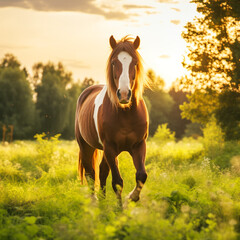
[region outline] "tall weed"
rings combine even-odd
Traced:
[[[52,137],[48,138],[46,134],[44,133],[41,134],[37,134],[33,137],[37,139],[37,145],[36,149],[38,153],[38,164],[42,169],[43,171],[47,172],[52,164],[54,159],[53,157],[56,151],[56,148],[59,142],[60,133]]]
[[[167,127],[167,123],[165,124],[163,124],[159,125],[152,139],[152,141],[153,141],[159,144],[166,144],[167,142],[171,142],[173,141],[174,143],[175,139],[175,132],[171,132],[171,130]]]
[[[235,157],[240,155],[240,147],[239,142],[235,141],[234,142],[228,141],[224,142],[224,135],[220,127],[216,122],[216,118],[212,118],[211,120],[206,126],[203,130],[203,136],[202,141],[204,148],[204,156],[210,159],[212,164],[218,166],[222,169],[224,169],[228,168],[233,164],[235,164],[235,170],[236,168],[236,160],[231,160]]]
[[[205,152],[205,156],[210,158],[213,159],[217,156],[223,151],[224,145],[224,135],[222,131],[220,126],[217,123],[215,118],[212,118],[210,122],[208,122],[206,126],[203,130],[203,138],[202,140]]]

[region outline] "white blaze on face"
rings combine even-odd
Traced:
[[[123,51],[121,52],[120,52],[118,56],[118,60],[121,62],[122,66],[122,72],[119,79],[119,84],[118,88],[120,89],[120,93],[122,91],[126,91],[130,90],[130,85],[129,72],[129,68],[132,61],[132,58],[127,52]]]

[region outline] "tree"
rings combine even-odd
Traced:
[[[159,77],[156,76],[153,70],[149,70],[147,74],[147,75],[149,79],[149,84],[151,87],[151,89],[146,89],[144,93],[144,97],[146,98],[147,102],[149,101],[148,105],[152,106],[151,107],[150,116],[150,122],[149,131],[150,135],[153,135],[157,129],[159,125],[168,122],[168,115],[170,112],[174,102],[173,101],[170,95],[163,90],[164,85],[164,81]]]
[[[25,69],[20,69],[21,65],[14,55],[10,54],[6,54],[2,60],[0,66],[0,123],[7,126],[13,125],[14,129],[14,138],[20,139],[30,137],[33,135],[34,116],[35,114],[34,104],[32,96],[32,91],[30,87],[30,84],[26,77],[26,73]]]
[[[36,107],[38,112],[39,122],[39,132],[45,132],[53,135],[57,133],[61,133],[63,138],[70,139],[74,139],[75,121],[75,116],[76,106],[77,100],[82,91],[89,86],[94,85],[94,80],[91,78],[85,78],[83,82],[73,83],[72,74],[71,72],[67,72],[61,62],[56,65],[50,62],[46,64],[38,63],[33,66],[33,70],[34,76],[32,80],[32,84],[35,88],[37,95]]]
[[[238,5],[235,0],[193,0],[193,2],[197,4],[197,10],[204,15],[202,17],[196,18],[185,26],[186,30],[182,35],[188,45],[189,54],[188,54],[183,63],[186,68],[191,71],[191,76],[181,80],[185,80],[185,87],[187,86],[202,89],[210,88],[217,90],[228,87],[238,90],[238,88],[240,77],[240,64],[239,60],[240,52],[240,46],[238,34],[240,23]]]
[[[2,60],[0,66],[1,69],[10,68],[17,68],[19,69],[21,65],[19,61],[17,59],[13,54],[7,53]]]
[[[71,84],[72,80],[71,73],[66,71],[61,63],[56,66],[50,62],[45,65],[41,63],[35,64],[33,68],[34,73],[33,84],[35,86],[35,90],[37,94],[37,99],[36,106],[38,113],[40,126],[39,129],[40,132],[46,132],[50,134],[62,133],[68,122],[69,106],[69,97],[67,87]]]
[[[221,107],[218,107],[216,111],[215,110],[215,115],[223,130],[225,134],[226,139],[232,139],[232,140],[240,138],[240,125],[239,127],[240,121],[240,96],[239,92],[233,91],[229,91],[225,90],[227,91],[222,92],[219,97],[219,102],[221,105]]]
[[[190,122],[189,120],[185,119],[182,118],[181,115],[180,105],[188,102],[187,94],[188,93],[178,89],[178,87],[173,84],[169,92],[169,94],[172,98],[174,101],[174,103],[170,112],[169,115],[168,125],[172,132],[173,131],[174,131],[176,135],[176,138],[180,138],[184,135],[187,124],[191,123]]]
[[[235,104],[236,108],[240,108],[240,94],[239,90],[240,78],[240,41],[238,32],[240,27],[240,18],[239,1],[233,0],[193,0],[197,5],[197,10],[204,16],[196,18],[191,22],[186,25],[186,30],[182,35],[188,45],[189,52],[183,63],[183,64],[191,73],[188,77],[182,78],[182,85],[189,90],[200,89],[196,94],[198,98],[200,93],[205,96],[208,94],[218,95],[217,102],[211,111],[215,114],[218,122],[223,128],[228,138],[240,138],[239,130],[231,132],[231,125],[240,126],[238,111],[232,112],[231,123],[224,120],[224,116],[228,115],[227,109],[231,108],[231,104],[226,108],[226,100],[231,94],[231,99]],[[197,97],[192,97],[188,109],[185,104],[184,111],[186,116],[191,114],[186,110],[191,110],[191,101]]]
[[[193,94],[187,94],[188,102],[183,102],[180,108],[182,110],[182,114],[181,114],[183,118],[191,120],[194,123],[198,123],[202,125],[206,125],[215,113],[216,108],[218,108],[219,102],[218,98],[218,94],[210,89],[209,89],[205,92],[204,92],[200,90],[196,90]]]
[[[88,87],[95,84],[95,81],[91,78],[85,78],[82,83],[80,83],[78,84],[82,86],[81,87],[82,91]]]

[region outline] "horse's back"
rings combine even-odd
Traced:
[[[93,85],[85,89],[80,95],[77,102],[77,109],[79,109],[87,98],[91,96],[91,94],[96,92],[100,92],[104,86],[105,85],[100,85],[100,84],[98,85]]]

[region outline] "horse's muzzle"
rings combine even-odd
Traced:
[[[132,95],[132,91],[130,89],[126,91],[120,91],[120,89],[118,89],[117,92],[117,96],[119,100],[120,103],[123,104],[128,104]]]

